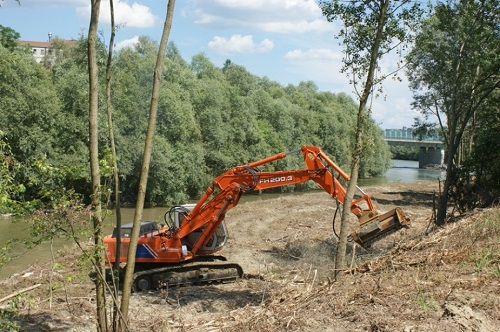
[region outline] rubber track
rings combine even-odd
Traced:
[[[198,284],[204,284],[214,282],[218,282],[231,281],[243,277],[243,270],[240,265],[233,263],[216,263],[197,262],[179,266],[170,266],[146,270],[135,273],[133,277],[134,281],[133,284],[136,289],[135,282],[138,278],[145,277],[149,277],[153,283],[153,289],[159,288],[163,288],[171,286],[176,286]],[[181,276],[172,278],[170,275],[175,274],[187,274],[190,272],[194,272],[196,276]],[[233,270],[229,273],[222,270]],[[208,270],[207,272],[203,271],[204,269]]]

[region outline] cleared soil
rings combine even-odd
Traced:
[[[435,228],[430,222],[433,212],[433,193],[438,191],[437,183],[420,182],[416,183],[402,183],[364,188],[373,198],[377,208],[382,212],[400,206],[412,221],[412,228],[400,231],[376,243],[369,250],[349,245],[349,270],[337,281],[333,280],[336,238],[332,229],[332,221],[336,207],[328,195],[322,192],[285,196],[268,200],[260,200],[244,203],[228,212],[226,219],[231,238],[221,254],[244,267],[246,277],[233,283],[180,287],[144,294],[132,294],[130,315],[130,331],[416,331],[500,331],[500,208],[479,210],[441,228]],[[0,282],[0,299],[21,289],[37,284],[41,286],[0,304],[2,310],[0,324],[17,324],[22,331],[95,331],[94,286],[88,276],[90,268],[81,262],[74,247],[56,253],[54,270],[47,252],[47,262],[40,262],[26,271]]]

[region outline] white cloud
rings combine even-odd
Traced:
[[[331,49],[326,49],[312,49],[305,51],[299,49],[287,52],[285,55],[285,59],[293,61],[306,61],[314,59],[317,60],[321,60],[328,61],[326,60],[341,61],[342,59],[342,53],[338,51],[335,51]]]
[[[216,36],[207,44],[210,48],[219,53],[225,54],[248,53],[262,53],[270,51],[274,47],[274,43],[271,40],[267,39],[262,40],[260,43],[255,43],[252,35],[247,35],[243,36],[236,34],[227,39],[223,37]]]
[[[382,91],[374,91],[374,94],[379,94],[378,98],[374,95],[372,101],[372,116],[376,123],[383,128],[391,129],[398,128],[407,127],[412,125],[415,117],[421,116],[419,112],[412,109],[411,104],[413,99],[412,94],[408,87],[409,82],[403,70],[401,70],[386,78],[382,83]],[[380,73],[377,75],[387,75],[396,71],[402,63],[399,56],[394,52],[384,56],[379,63]]]
[[[392,90],[387,92],[387,94],[376,99],[373,99],[372,110],[372,117],[378,125],[385,129],[396,129],[401,128],[404,126],[411,126],[413,123],[413,118],[419,116],[419,113],[411,109],[410,103],[411,101],[411,95],[408,95],[403,86],[399,87],[395,86],[391,86]]]
[[[196,0],[192,2],[196,8],[203,10],[207,10],[212,7],[214,12],[221,10],[233,10],[239,12],[264,12],[262,13],[272,12],[274,16],[282,14],[284,10],[288,12],[285,16],[289,16],[291,14],[300,17],[315,15],[321,12],[315,0],[213,0],[209,1],[203,0]],[[275,10],[281,10],[278,12]]]
[[[139,41],[139,37],[137,36],[135,36],[129,39],[125,40],[124,40],[116,44],[115,48],[117,52],[118,51],[121,49],[128,47],[132,47],[136,45]]]
[[[286,72],[294,74],[304,78],[301,80],[310,80],[315,82],[323,90],[334,92],[349,92],[351,89],[348,84],[348,80],[345,75],[339,73],[342,63],[342,52],[331,49],[322,48],[303,50],[297,49],[287,52],[284,56],[286,63]]]
[[[256,22],[255,27],[259,29],[267,32],[286,33],[303,33],[316,31],[319,32],[330,30],[333,26],[329,23],[321,19],[315,19],[310,21],[306,20],[274,21],[270,21]]]
[[[3,1],[0,3],[3,7],[5,5],[7,6],[12,5],[18,7],[24,7],[45,6],[43,7],[52,6],[58,6],[65,5],[69,6],[82,5],[86,4],[89,1],[85,0],[20,0],[20,4],[13,0],[7,0],[4,5]]]
[[[114,2],[115,25],[130,28],[148,28],[154,26],[157,21],[156,16],[152,13],[150,8],[135,2],[131,4],[123,0],[119,0]],[[109,24],[111,22],[110,15],[110,9],[109,2],[105,1],[101,2],[100,13],[100,22]],[[78,15],[86,19],[90,19],[91,8],[89,2],[85,6],[81,6],[77,8]]]
[[[326,21],[321,12],[315,0],[215,0],[211,1],[195,0],[192,4],[192,11],[195,23],[220,28],[235,28],[256,29],[267,32],[286,33],[296,33],[319,32],[331,31],[334,26]]]

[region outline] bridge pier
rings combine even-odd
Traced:
[[[444,160],[444,154],[442,149],[438,147],[427,147],[421,146],[419,152],[419,168],[424,168],[432,166],[437,166],[442,167]]]

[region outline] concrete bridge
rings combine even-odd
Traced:
[[[389,145],[394,146],[416,146],[420,147],[419,156],[419,168],[424,168],[432,166],[437,166],[442,167],[444,160],[444,143],[441,136],[437,134],[424,136],[421,141],[415,136],[413,134],[413,129],[409,128],[405,128],[401,129],[386,129],[384,132],[384,138]]]

